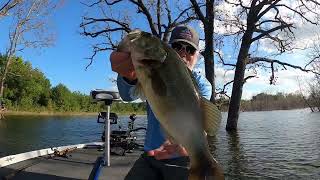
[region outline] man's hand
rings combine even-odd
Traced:
[[[113,51],[110,56],[111,67],[114,72],[116,72],[123,77],[127,78],[128,80],[132,81],[136,79],[136,76],[130,55],[130,54],[125,52],[121,52]]]
[[[178,155],[179,156],[188,156],[188,154],[185,148],[178,144],[173,144],[168,140],[163,144],[159,147],[160,148],[154,150],[148,151],[148,155],[150,156],[154,156],[157,160],[168,159]]]

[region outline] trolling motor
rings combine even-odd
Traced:
[[[134,122],[136,118],[136,116],[137,115],[133,114],[129,116],[130,120],[128,122],[128,126],[127,130],[122,130],[121,126],[119,124],[119,128],[120,129],[111,131],[111,139],[110,144],[112,149],[113,147],[114,151],[112,151],[116,154],[124,156],[128,152],[133,152],[133,151],[137,146],[137,142],[136,144],[137,137],[132,133],[134,130]]]
[[[132,132],[140,130],[147,130],[143,127],[138,128],[134,128],[134,122],[136,119],[136,114],[131,114],[129,118],[131,121],[128,122],[128,130],[123,131],[119,124],[119,130],[114,130],[110,132],[110,124],[118,124],[118,117],[116,113],[110,113],[110,107],[113,101],[120,101],[120,97],[118,92],[109,91],[101,90],[91,90],[91,96],[94,102],[104,102],[107,107],[107,112],[99,112],[97,120],[97,123],[101,123],[104,124],[104,129],[103,133],[101,137],[102,141],[105,142],[104,151],[104,155],[97,158],[89,177],[88,180],[95,180],[99,178],[100,171],[102,166],[110,166],[110,155],[111,147],[121,147],[123,150],[122,155],[133,150],[134,148],[144,146],[135,143],[137,137],[132,135]]]
[[[137,137],[131,132],[134,132],[142,129],[146,131],[146,128],[134,128],[134,122],[136,119],[136,115],[132,113],[129,117],[130,120],[128,122],[128,128],[124,130],[123,130],[121,125],[118,125],[118,129],[115,129],[111,131],[110,136],[110,151],[115,154],[125,156],[126,152],[127,153],[133,152],[134,149],[143,146],[136,143]],[[118,118],[117,114],[113,113],[110,113],[110,124],[114,124],[114,125],[118,123]],[[100,119],[106,119],[106,115],[105,117],[106,112],[100,112],[98,116],[97,122],[99,123],[103,123],[106,121]],[[105,141],[105,132],[103,132],[101,138],[102,141]]]

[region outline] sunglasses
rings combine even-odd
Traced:
[[[172,45],[171,45],[173,49],[177,50],[178,51],[182,51],[180,50],[185,49],[186,52],[190,55],[195,55],[193,54],[197,51],[196,50],[193,46],[186,44],[179,43],[175,42],[176,43],[172,43]]]

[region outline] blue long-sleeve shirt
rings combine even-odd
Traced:
[[[144,147],[144,151],[148,151],[156,149],[160,147],[165,141],[165,136],[160,124],[158,120],[157,120],[148,103],[147,104],[147,120],[148,120],[145,140]],[[130,84],[123,79],[123,78],[124,77],[118,76],[117,80],[117,84],[120,96],[125,101],[132,101],[138,99],[132,95],[133,90],[135,87],[135,85]],[[193,75],[198,85],[199,89],[201,95],[207,99],[210,99],[212,92],[212,87],[211,85],[206,78],[199,73],[193,71]]]

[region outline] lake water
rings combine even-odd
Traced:
[[[227,114],[223,112],[223,119],[222,124],[216,139],[210,139],[210,143],[214,144],[213,153],[224,169],[226,175],[226,179],[320,179],[320,113],[311,113],[308,109],[302,110],[275,111],[265,112],[244,112],[240,114],[238,129],[237,133],[230,134],[225,131],[226,118]],[[95,141],[100,141],[100,136],[102,129],[102,125],[96,123],[96,117],[91,116],[59,117],[46,117],[40,116],[36,117],[28,116],[12,116],[0,121],[0,157],[5,155],[14,154],[49,147],[90,142]],[[146,116],[139,116],[135,122],[136,127],[144,127],[146,124]],[[128,117],[119,117],[121,123],[125,129]],[[138,133],[139,142],[143,142],[143,132]]]

